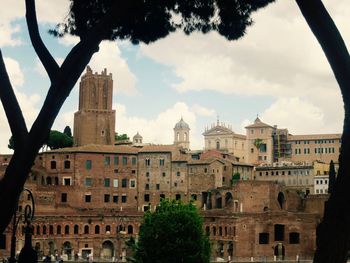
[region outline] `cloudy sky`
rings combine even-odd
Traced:
[[[231,126],[236,133],[245,133],[244,126],[251,123],[258,114],[264,122],[283,128],[287,128],[293,134],[341,132],[343,116],[342,102],[338,87],[328,64],[319,46],[309,29],[294,1],[286,0],[279,0],[252,16],[255,22],[243,39],[231,43],[215,33],[204,35],[198,33],[187,36],[181,33],[175,33],[153,44],[134,46],[127,42],[103,42],[100,51],[94,55],[90,65],[93,70],[100,72],[105,68],[114,75],[114,106],[116,110],[116,132],[127,133],[131,138],[138,130],[145,142],[160,143],[173,143],[173,126],[182,116],[191,128],[191,149],[203,149],[203,130],[215,122],[218,115],[220,120]],[[49,81],[29,41],[24,18],[24,0],[2,0],[2,7],[0,11],[0,45],[10,77],[29,127],[32,124],[47,92]],[[73,38],[55,39],[47,34],[47,30],[64,19],[68,12],[69,0],[55,1],[37,0],[38,18],[43,39],[58,62],[61,62],[77,40]],[[350,2],[346,0],[324,0],[325,4],[341,32],[346,43],[350,43]],[[73,127],[73,113],[78,109],[78,92],[77,85],[67,100],[54,125],[54,129],[63,130],[66,125]],[[10,133],[6,118],[1,107],[0,112],[0,153],[8,152],[7,145]]]

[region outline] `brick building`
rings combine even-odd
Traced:
[[[253,166],[245,161],[250,160],[246,154],[258,137],[235,134],[230,127],[218,124],[205,132],[207,152],[189,150],[189,127],[182,119],[174,127],[174,145],[145,145],[139,135],[134,138],[135,144],[121,145],[114,145],[114,135],[115,113],[112,109],[112,78],[105,70],[100,74],[93,74],[89,67],[81,81],[80,88],[79,111],[75,114],[74,129],[74,147],[45,152],[38,155],[25,187],[33,190],[36,206],[33,243],[40,256],[58,254],[63,255],[65,260],[86,258],[90,255],[97,259],[110,260],[114,258],[124,259],[129,252],[125,244],[126,239],[137,237],[144,211],[155,208],[161,198],[177,199],[186,202],[193,200],[204,217],[205,230],[208,234],[212,243],[212,257],[244,259],[252,258],[271,259],[275,256],[279,258],[295,259],[297,255],[304,259],[312,257],[315,247],[315,229],[321,218],[326,195],[303,197],[279,183],[255,180]],[[268,136],[262,140],[257,149],[266,153],[266,161],[273,161],[274,150],[270,149],[274,144],[274,127],[267,126]],[[0,236],[0,257],[9,256],[11,226],[6,233]],[[17,230],[17,252],[23,247],[24,238],[21,225]],[[11,156],[0,156],[0,178],[10,160]],[[260,120],[256,120],[257,125],[248,129],[258,129],[260,137],[263,128]],[[26,200],[26,196],[22,196],[18,211],[23,210],[23,204]],[[257,153],[256,157],[265,161],[264,155]]]

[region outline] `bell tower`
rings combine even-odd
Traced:
[[[176,124],[174,128],[174,145],[179,146],[181,146],[186,149],[189,149],[190,142],[189,139],[189,133],[190,129],[188,124],[181,118],[181,120],[177,123]]]
[[[93,73],[90,67],[88,65],[86,72],[82,77],[80,82],[79,97],[79,109],[74,115],[74,146],[80,146],[89,144],[110,145],[114,145],[115,127],[115,110],[112,110],[113,84],[112,75],[110,72],[107,76],[107,71],[105,68],[101,74]]]

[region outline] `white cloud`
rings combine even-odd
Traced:
[[[109,42],[105,41],[100,44],[100,48],[99,52],[95,53],[90,63],[89,64],[93,71],[101,72],[105,68],[107,68],[107,71],[112,73],[113,75],[114,86],[115,90],[114,94],[122,93],[129,95],[135,95],[139,92],[136,89],[137,77],[131,72],[125,59],[122,58],[120,50],[115,42]]]
[[[30,127],[34,121],[38,113],[37,105],[40,100],[40,96],[38,94],[34,94],[28,95],[22,92],[21,91],[21,87],[24,83],[24,76],[19,64],[18,61],[11,58],[6,58],[4,59],[9,76],[15,92],[18,101],[22,110],[27,126]],[[9,150],[7,147],[9,137],[10,139],[11,134],[9,126],[2,106],[1,104],[0,111],[0,153],[9,152]]]
[[[204,116],[208,117],[216,115],[215,114],[215,110],[211,109],[209,109],[200,105],[196,104],[194,104],[191,108],[192,111],[196,113],[196,114],[200,116]]]
[[[293,134],[305,134],[310,133],[311,130],[314,133],[325,132],[330,129],[327,129],[322,109],[314,105],[310,102],[296,97],[292,97],[290,98],[280,98],[261,114],[261,119],[262,121],[271,125],[278,125],[279,128],[288,128],[289,132]]]
[[[116,105],[116,131],[120,134],[127,133],[131,139],[138,131],[143,137],[143,142],[147,143],[162,144],[172,144],[174,139],[173,129],[175,125],[180,119],[182,115],[185,122],[189,124],[190,129],[190,145],[191,149],[202,149],[203,145],[203,140],[201,135],[197,128],[197,124],[198,112],[192,110],[193,108],[182,102],[177,102],[171,107],[160,113],[154,118],[149,119],[132,116],[128,116],[127,110],[125,105],[119,104]],[[204,109],[202,106],[198,105],[194,108],[198,107]]]

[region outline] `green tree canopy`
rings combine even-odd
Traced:
[[[129,140],[129,138],[127,134],[120,134],[120,135],[116,133],[115,135],[115,139],[116,141],[120,141]]]
[[[72,134],[70,126],[66,126],[64,129],[63,133],[70,137],[72,137]]]
[[[275,0],[195,0],[191,1],[185,0],[169,0],[165,1],[157,0],[147,0],[119,1],[103,0],[88,1],[84,0],[71,0],[71,6],[70,13],[65,23],[58,24],[56,29],[49,31],[55,35],[62,36],[66,33],[82,37],[88,34],[89,30],[104,19],[107,26],[103,33],[103,38],[108,40],[123,39],[129,39],[133,43],[143,42],[147,43],[155,41],[166,36],[171,32],[180,29],[188,34],[194,31],[200,31],[204,33],[211,31],[216,31],[228,39],[233,40],[237,39],[243,36],[247,26],[252,25],[251,13]],[[113,18],[108,19],[105,15],[110,12],[113,14]]]
[[[140,229],[138,242],[134,245],[134,256],[131,262],[144,263],[177,263],[181,262],[188,263],[207,263],[210,259],[210,246],[208,237],[204,234],[203,227],[203,220],[194,204],[184,204],[179,201],[162,199],[155,212],[146,211]]]
[[[55,130],[51,130],[50,133],[48,140],[46,144],[50,149],[56,149],[69,147],[73,146],[73,139],[66,134]]]

